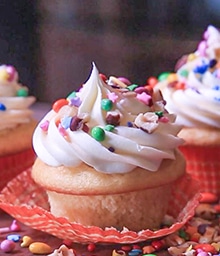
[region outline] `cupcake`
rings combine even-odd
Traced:
[[[166,108],[169,112],[177,114],[177,123],[184,126],[178,135],[185,140],[185,144],[180,146],[180,149],[184,154],[187,161],[187,171],[195,178],[200,181],[202,191],[214,193],[220,195],[220,115],[220,34],[218,29],[210,25],[204,33],[203,38],[195,52],[183,56],[177,63],[175,72],[171,73],[164,73],[159,76],[160,82],[156,85],[155,90],[161,90],[163,96],[166,102]]]
[[[1,65],[0,68],[0,190],[4,187],[8,181],[15,177],[19,173],[32,165],[35,159],[35,154],[32,145],[32,136],[37,123],[32,117],[32,111],[27,108],[35,102],[35,97],[31,96],[28,96],[28,90],[26,86],[24,86],[18,82],[18,73],[13,66],[5,65]]]
[[[149,88],[132,84],[125,78],[119,78],[112,76],[108,79],[97,70],[94,64],[89,78],[77,92],[73,92],[65,99],[59,99],[53,105],[51,110],[40,122],[35,130],[33,137],[33,144],[37,157],[31,171],[33,180],[47,191],[51,214],[60,217],[66,217],[69,221],[87,226],[96,226],[101,228],[114,227],[121,230],[125,227],[134,231],[159,228],[168,208],[172,189],[175,182],[185,175],[185,160],[177,148],[184,142],[177,135],[182,127],[175,124],[175,116],[168,113],[164,109],[164,102],[160,94],[153,94]]]

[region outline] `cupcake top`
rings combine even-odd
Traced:
[[[210,25],[204,33],[202,41],[198,45],[196,51],[184,56],[177,64],[176,73],[164,73],[159,76],[160,83],[155,87],[160,89],[166,102],[166,109],[171,113],[175,113],[177,116],[177,123],[178,123],[186,127],[197,127],[206,128],[210,127],[220,129],[220,34],[218,29]]]
[[[28,88],[22,85],[18,81],[18,73],[14,67],[6,65],[1,65],[0,68],[0,126],[0,131],[9,128],[15,128],[18,124],[29,123],[32,118],[32,111],[27,108],[36,101],[34,96],[28,96]]]
[[[151,171],[156,171],[163,159],[175,159],[175,149],[184,141],[176,136],[182,127],[174,123],[175,116],[167,113],[164,108],[164,101],[159,93],[153,94],[152,90],[148,87],[131,84],[128,79],[112,77],[108,79],[99,73],[94,63],[93,68],[90,76],[86,83],[82,85],[79,91],[71,93],[66,99],[60,99],[55,102],[51,110],[41,121],[38,125],[34,133],[33,140],[33,144],[35,151],[40,159],[45,163],[52,166],[78,166],[83,162],[92,167],[98,171],[106,173],[124,173],[129,172],[138,166]]]

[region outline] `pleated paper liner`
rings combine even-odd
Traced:
[[[201,188],[202,192],[208,192],[213,193],[220,196],[220,145],[206,146],[202,146],[186,145],[179,148],[184,155],[186,160],[187,166],[186,171],[195,179],[199,181]]]
[[[31,169],[29,169],[24,171],[9,183],[2,191],[0,195],[0,207],[14,218],[28,226],[48,233],[62,239],[67,239],[77,243],[86,243],[91,242],[98,243],[117,243],[121,244],[130,243],[136,243],[165,236],[174,232],[181,228],[194,214],[200,198],[199,188],[197,184],[188,174],[180,180],[176,182],[172,194],[172,196],[167,214],[175,218],[176,222],[172,226],[163,228],[158,230],[144,230],[137,232],[124,228],[121,232],[112,227],[104,229],[94,226],[84,226],[77,223],[69,222],[66,218],[53,216],[49,211],[49,207],[46,194],[42,188],[35,184],[31,177]]]
[[[0,156],[0,190],[2,190],[9,181],[14,178],[23,171],[28,168],[32,166],[36,158],[36,154],[32,148],[31,148],[12,154],[8,155]]]

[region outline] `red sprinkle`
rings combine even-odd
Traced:
[[[175,88],[178,89],[182,90],[185,89],[185,83],[181,82],[178,82],[175,84]]]
[[[212,193],[207,192],[203,192],[205,193],[202,193],[202,196],[200,200],[201,203],[214,203],[218,202],[218,196]]]
[[[142,248],[138,245],[133,245],[133,249],[140,249]]]
[[[94,243],[90,243],[89,245],[88,243],[87,249],[89,252],[93,252],[94,251],[96,247]]]
[[[215,205],[213,206],[214,210],[218,213],[220,213],[220,204]]]
[[[69,101],[65,99],[60,99],[58,100],[53,104],[52,109],[56,112],[58,112],[60,109],[61,108],[65,105],[68,105],[69,103]]]
[[[107,77],[103,74],[100,73],[99,75],[102,80],[106,83],[107,79]]]
[[[121,251],[122,250],[126,252],[128,252],[132,250],[132,247],[129,245],[124,245],[121,247]]]
[[[162,249],[164,245],[163,241],[159,240],[154,240],[156,241],[152,241],[151,245],[157,250],[158,250]]]
[[[218,251],[214,248],[215,247],[210,244],[205,243],[203,244],[198,244],[194,246],[195,251],[196,250],[201,249],[206,252],[211,252],[209,253],[216,254],[217,252]]]

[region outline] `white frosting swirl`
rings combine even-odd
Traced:
[[[35,102],[35,97],[31,96],[27,96],[27,88],[18,83],[18,74],[14,67],[10,66],[2,65],[0,68],[0,120],[1,118],[0,127],[0,131],[9,128],[15,128],[18,124],[29,123],[32,117],[32,111],[28,107]]]
[[[162,92],[163,96],[167,103],[166,108],[170,113],[175,113],[177,116],[177,123],[189,127],[207,127],[220,128],[220,53],[220,35],[219,30],[212,26],[209,26],[204,34],[204,40],[198,45],[198,49],[194,53],[189,55],[186,63],[177,70],[177,79],[170,82],[168,77],[166,81],[161,82],[159,86]],[[180,82],[184,84],[183,88],[179,89],[176,85]]]
[[[76,166],[83,162],[93,167],[98,171],[108,173],[126,173],[138,166],[151,171],[156,171],[164,158],[174,159],[174,151],[183,141],[177,135],[181,128],[173,122],[173,116],[158,110],[154,112],[158,105],[144,103],[137,98],[138,93],[132,92],[125,88],[122,91],[127,91],[122,93],[121,89],[113,87],[103,82],[94,64],[91,75],[87,82],[83,85],[82,89],[73,96],[68,97],[68,103],[57,109],[54,107],[43,119],[36,128],[33,138],[33,146],[39,158],[49,165],[54,166],[64,165],[67,166]],[[98,141],[96,137],[92,132],[94,128],[100,128],[104,133],[104,138]],[[102,102],[107,99],[112,103],[111,109],[101,108]],[[67,123],[75,118],[80,121],[73,126]],[[138,117],[139,113],[145,114],[147,112],[152,114]],[[143,130],[151,126],[154,121],[153,129]],[[110,115],[110,121],[106,118]],[[161,116],[158,117],[159,112]]]

